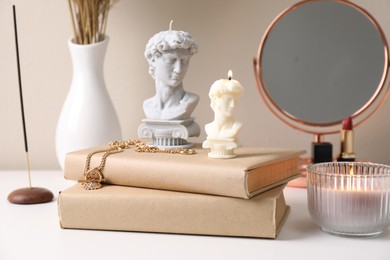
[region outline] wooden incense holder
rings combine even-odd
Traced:
[[[52,201],[53,197],[54,197],[52,192],[47,189],[38,187],[26,187],[28,188],[23,188],[15,190],[8,195],[8,201],[15,204],[35,204],[48,202]]]

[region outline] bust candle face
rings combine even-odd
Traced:
[[[190,54],[189,50],[185,49],[177,49],[173,50],[165,51],[160,57],[156,58],[155,65],[155,79],[161,81],[165,86],[175,87],[179,85],[183,80],[188,68],[191,55]]]
[[[216,107],[217,107],[216,111],[217,111],[222,115],[228,117],[234,116],[233,115],[233,113],[238,101],[238,98],[230,94],[227,94],[223,96],[216,99]]]

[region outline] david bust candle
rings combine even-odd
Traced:
[[[308,206],[311,217],[320,225],[323,230],[329,233],[340,235],[353,236],[374,236],[382,233],[384,229],[390,225],[390,167],[384,165],[368,163],[327,163],[315,164],[307,166],[308,180],[307,192],[308,200]]]
[[[211,87],[209,92],[209,96],[211,100],[211,107],[214,112],[214,118],[213,122],[206,124],[205,129],[207,135],[207,139],[203,144],[203,148],[210,148],[211,150],[208,157],[219,158],[230,158],[235,157],[233,150],[238,146],[236,141],[238,133],[242,127],[242,123],[233,119],[233,113],[237,105],[238,97],[242,95],[244,89],[240,83],[232,78],[233,74],[231,70],[229,70],[227,79],[221,79],[214,82]]]
[[[191,57],[198,52],[198,43],[188,32],[172,30],[172,20],[168,30],[159,32],[150,38],[145,48],[145,56],[149,65],[149,72],[154,80],[155,90],[155,95],[143,101],[143,108],[146,118],[142,122],[138,128],[138,137],[151,139],[153,141],[146,143],[151,146],[156,146],[163,149],[190,148],[193,144],[187,141],[191,137],[199,136],[200,132],[200,127],[196,122],[192,115],[199,101],[199,95],[185,90],[183,81],[189,67]]]

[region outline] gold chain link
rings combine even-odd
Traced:
[[[138,140],[129,140],[125,141],[113,141],[108,144],[108,148],[91,152],[87,155],[85,168],[84,171],[84,179],[82,183],[83,188],[87,190],[93,190],[100,189],[104,180],[103,170],[105,166],[108,156],[112,154],[121,152],[125,149],[130,149],[131,146],[135,146],[134,150],[137,152],[158,153],[164,153],[186,155],[191,155],[196,153],[195,149],[176,148],[174,149],[161,149],[155,146],[149,146]],[[94,168],[90,169],[90,165],[92,156],[98,153],[104,153],[99,166]]]

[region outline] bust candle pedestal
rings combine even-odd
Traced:
[[[138,129],[138,134],[139,138],[149,138],[153,140],[147,145],[152,146],[156,146],[162,149],[185,148],[189,148],[194,145],[186,140],[190,137],[199,136],[200,132],[200,129],[197,123],[191,118],[186,120],[161,120],[143,119],[141,124]]]
[[[228,139],[223,140],[213,139],[207,139],[207,140],[203,142],[202,147],[206,149],[210,148],[210,152],[208,153],[208,157],[212,158],[227,159],[234,158],[238,156],[234,153],[234,149],[238,147],[238,145],[233,139],[227,140]]]

